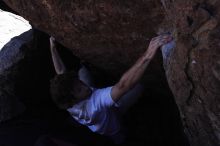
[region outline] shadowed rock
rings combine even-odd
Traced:
[[[18,37],[14,38],[8,43],[3,47],[0,53],[0,104],[0,122],[11,119],[12,118],[20,114],[24,111],[25,107],[20,101],[17,95],[16,96],[16,91],[15,86],[18,75],[19,69],[19,65],[22,61],[25,55],[25,51],[24,51],[22,46],[26,43],[31,41],[32,36],[32,32],[31,31],[25,33]]]

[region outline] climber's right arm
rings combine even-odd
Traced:
[[[56,48],[55,39],[52,37],[50,37],[50,49],[52,57],[53,62],[55,69],[55,70],[57,74],[62,74],[66,72],[66,68],[63,62],[62,63],[62,59],[61,59],[59,54]]]
[[[112,88],[111,92],[111,96],[114,102],[115,102],[119,101],[122,96],[136,85],[142,77],[148,65],[154,56],[158,48],[172,40],[172,37],[169,35],[162,35],[152,39],[147,50],[146,51],[136,62],[127,72],[125,72],[121,78],[118,83],[115,84]]]

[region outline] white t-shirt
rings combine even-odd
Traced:
[[[93,92],[91,96],[87,99],[80,102],[76,104],[72,107],[66,110],[72,115],[72,116],[75,120],[82,124],[87,126],[88,128],[94,132],[105,135],[110,136],[114,135],[120,131],[120,124],[114,109],[116,105],[111,96],[111,91],[112,87],[106,87],[108,88],[98,89],[93,89]]]

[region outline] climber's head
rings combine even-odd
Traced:
[[[51,81],[51,89],[50,87],[51,95],[53,100],[59,108],[64,109],[70,108],[71,107],[75,104],[87,98],[91,95],[92,91],[89,87],[80,80],[78,78],[77,74],[74,72],[69,72],[71,73],[67,73],[59,75],[58,75],[52,80]]]

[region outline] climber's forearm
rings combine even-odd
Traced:
[[[113,88],[113,90],[120,90],[115,92],[117,92],[117,95],[113,95],[115,94],[113,93],[112,97],[115,102],[116,102],[127,92],[131,89],[139,82],[143,75],[148,65],[152,59],[153,55],[152,57],[145,55],[143,55],[143,56],[139,58],[135,64],[125,73],[123,75],[120,80]]]
[[[66,72],[66,68],[60,57],[59,53],[57,51],[56,46],[53,40],[50,40],[50,49],[52,57],[53,62],[55,69],[55,70],[57,74],[62,74]]]
[[[164,44],[168,42],[172,39],[169,35],[162,35],[152,39],[147,50],[143,55],[143,56],[139,58],[135,64],[123,75],[118,83],[114,85],[111,91],[111,95],[113,100],[116,102],[121,99],[122,96],[137,84],[142,77],[148,65],[154,56],[158,48]]]
[[[124,74],[121,78],[118,84],[123,88],[124,88],[125,91],[127,91],[135,86],[139,81],[142,77],[147,67],[151,60],[152,60],[153,56],[149,56],[147,53],[146,55],[144,55],[138,59],[136,63],[125,73]]]

